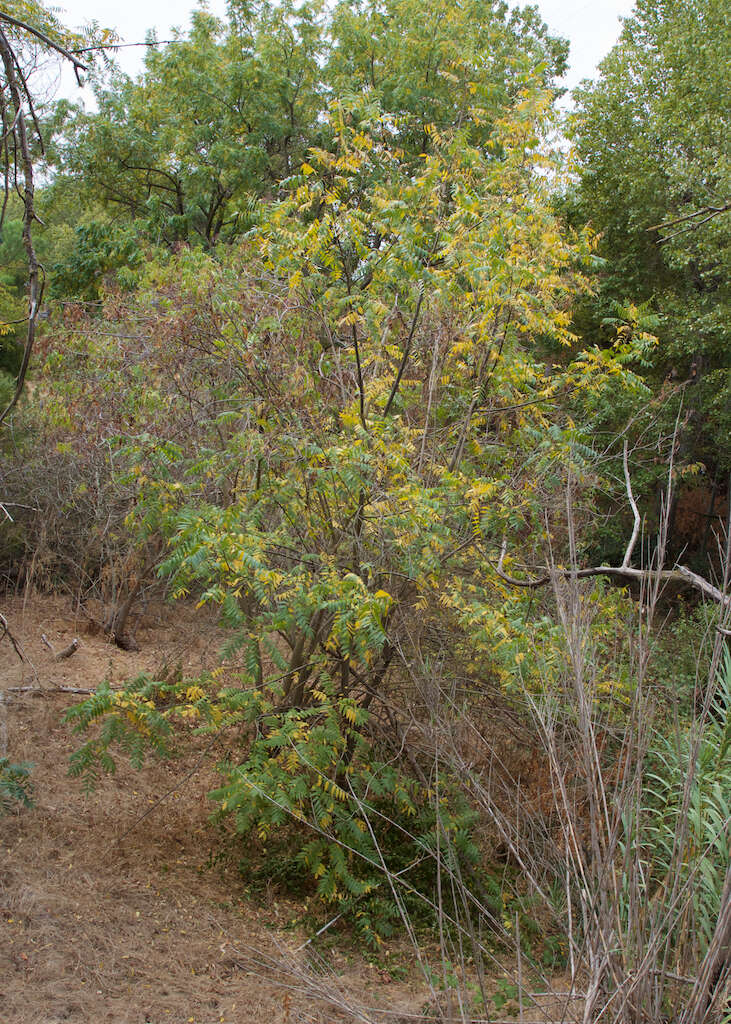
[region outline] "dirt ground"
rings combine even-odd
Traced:
[[[426,999],[417,978],[395,982],[349,949],[328,951],[325,964],[300,949],[308,934],[286,926],[301,908],[272,898],[264,907],[247,900],[235,864],[221,865],[215,855],[220,839],[208,821],[211,808],[205,795],[217,782],[212,765],[193,750],[182,760],[152,763],[139,774],[122,765],[89,796],[67,774],[68,756],[78,742],[61,720],[64,709],[82,698],[58,687],[94,688],[105,678],[116,684],[143,671],[180,663],[187,674],[212,663],[221,640],[213,622],[187,608],[159,608],[136,625],[140,652],[126,652],[85,631],[85,622],[73,615],[70,604],[56,597],[4,600],[0,606],[29,663],[21,664],[6,637],[0,647],[0,745],[5,735],[9,760],[34,762],[35,808],[0,817],[0,1024],[103,1024],[231,1024],[324,1022],[355,1019],[341,1010],[349,1004],[382,1008],[367,1019],[394,1022],[417,1019]],[[43,633],[56,651],[78,636],[81,645],[72,658],[58,662],[41,640]]]

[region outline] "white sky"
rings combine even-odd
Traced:
[[[634,5],[633,0],[534,0],[552,32],[568,38],[571,44],[570,69],[564,84],[572,89],[583,77],[592,77],[598,63],[616,42],[621,28],[620,16],[630,15]],[[61,0],[60,15],[69,26],[75,28],[92,19],[105,27],[115,28],[123,42],[142,42],[149,28],[157,28],[158,38],[167,39],[171,26],[187,27],[189,11],[195,6],[194,0],[157,0],[152,4],[146,0]],[[141,67],[143,48],[119,50],[117,59],[128,73],[133,74]],[[76,99],[79,95],[72,75],[63,74],[62,93]],[[208,7],[216,14],[225,15],[225,0],[209,0]],[[517,0],[508,0],[511,6],[519,6]]]

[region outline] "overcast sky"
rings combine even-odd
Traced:
[[[634,5],[633,0],[535,0],[552,33],[567,37],[571,42],[570,70],[565,83],[571,89],[583,78],[592,76],[598,63],[615,43],[621,28],[620,16],[630,15]],[[147,29],[156,28],[159,39],[167,38],[171,26],[187,27],[189,11],[195,6],[193,0],[157,0],[153,4],[147,0],[60,0],[63,20],[71,27],[78,27],[93,18],[103,26],[114,28],[124,42],[143,42]],[[142,48],[119,51],[118,60],[130,74],[140,69]],[[73,86],[73,76],[64,77],[62,91],[69,96],[79,95]],[[222,16],[225,12],[225,0],[209,0],[209,9]],[[511,0],[511,7],[520,5]]]

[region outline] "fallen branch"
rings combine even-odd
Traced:
[[[78,649],[80,645],[78,638],[74,638],[69,645],[68,645],[57,653],[45,634],[42,634],[41,639],[42,643],[50,650],[56,661],[60,661],[70,658]]]
[[[64,660],[71,657],[79,648],[79,640],[75,637],[69,645],[57,653],[55,653],[55,660],[58,661]]]
[[[63,692],[72,694],[89,696],[93,695],[96,691],[91,689],[72,687],[59,685],[51,687],[45,687],[41,688],[37,686],[10,687],[2,692],[15,693],[25,693],[29,692],[44,696],[53,693]]]

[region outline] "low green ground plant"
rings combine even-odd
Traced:
[[[31,778],[33,765],[28,762],[11,762],[6,756],[0,759],[0,816],[20,807],[29,808],[33,806],[33,785]]]

